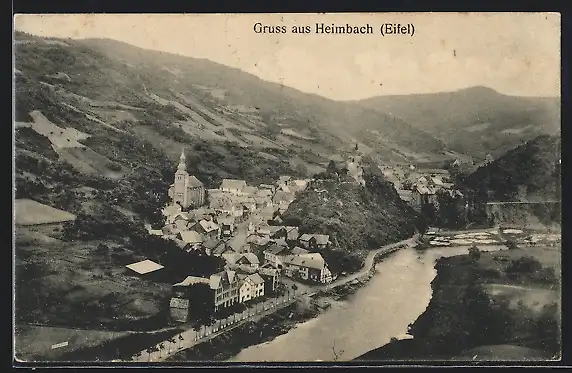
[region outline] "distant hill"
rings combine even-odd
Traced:
[[[560,130],[560,98],[552,97],[520,97],[503,95],[487,87],[474,87],[451,92],[390,96],[380,96],[357,101],[361,105],[399,118],[411,125],[430,134],[441,141],[449,148],[468,155],[483,158],[488,153],[497,156],[512,148],[536,137],[541,134],[557,134]]]
[[[560,179],[559,161],[561,156],[561,138],[554,136],[542,135],[510,151],[488,164],[479,168],[466,178],[465,182],[467,186],[484,194],[489,194],[489,199],[500,201],[553,200],[558,199]]]

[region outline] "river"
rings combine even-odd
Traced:
[[[229,361],[239,362],[290,361],[333,361],[335,349],[339,361],[348,361],[368,351],[387,344],[391,338],[406,335],[408,325],[416,320],[425,310],[432,296],[431,283],[437,273],[434,268],[437,258],[464,254],[468,252],[468,246],[436,248],[418,251],[412,248],[403,249],[391,254],[376,266],[376,273],[368,283],[345,301],[333,302],[331,308],[318,317],[298,325],[287,333],[278,337],[271,341],[244,349]],[[491,251],[506,248],[503,246],[481,246],[481,250]]]

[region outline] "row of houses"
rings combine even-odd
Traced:
[[[193,289],[194,285],[203,284],[207,290],[215,312],[239,303],[245,303],[264,296],[267,282],[271,288],[274,283],[272,278],[265,279],[258,272],[250,273],[245,273],[228,269],[212,275],[208,278],[189,276],[179,283],[173,285],[173,296],[170,302],[170,310],[172,318],[177,321],[182,322],[187,321],[190,312],[193,312],[193,298],[197,293]],[[204,306],[200,302],[197,306]]]

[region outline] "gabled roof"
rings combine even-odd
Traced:
[[[224,241],[220,243],[215,247],[213,251],[213,255],[220,255],[229,250],[231,250]]]
[[[209,279],[201,277],[191,276],[187,276],[184,280],[180,282],[173,285],[174,286],[189,286],[195,284],[209,284]]]
[[[219,226],[215,223],[213,221],[207,220],[200,220],[198,224],[208,233],[219,229]]]
[[[242,256],[241,254],[234,252],[229,252],[227,253],[223,253],[222,256],[225,261],[229,264],[233,265],[237,263],[238,261]]]
[[[259,259],[255,254],[251,252],[247,252],[242,254],[244,258],[250,262],[252,264],[259,264]]]
[[[267,249],[264,250],[265,253],[273,254],[274,255],[278,255],[282,254],[283,255],[289,252],[289,248],[286,246],[282,246],[275,243],[273,243],[269,245]]]
[[[291,176],[283,175],[284,176],[280,176],[277,182],[277,184],[281,184],[286,183],[290,180],[291,180]]]
[[[182,241],[186,243],[192,243],[190,244],[197,243],[202,243],[203,241],[202,235],[197,232],[193,230],[191,231],[182,231],[179,233]]]
[[[316,241],[317,244],[327,244],[329,241],[329,235],[318,234],[314,234],[313,237]]]
[[[258,188],[254,186],[246,186],[242,188],[241,192],[247,194],[256,194],[258,192]]]
[[[287,202],[294,200],[294,198],[293,194],[285,191],[277,191],[274,195],[273,199],[272,200],[274,203]]]
[[[252,282],[253,284],[258,285],[264,283],[264,279],[257,273],[250,274],[252,275],[247,276],[245,280],[248,281]]]
[[[309,241],[313,236],[314,235],[308,234],[302,234],[299,238],[300,241]]]
[[[164,216],[169,216],[174,215],[179,212],[181,212],[182,208],[179,204],[171,204],[163,209],[162,212]]]
[[[215,274],[211,275],[209,281],[211,289],[217,289],[222,286],[228,285],[233,283],[237,280],[236,272],[231,270],[226,270]]]
[[[135,272],[139,274],[145,274],[153,272],[164,268],[165,267],[161,265],[150,260],[145,260],[138,262],[127,265],[126,267]]]
[[[194,187],[204,187],[202,182],[194,176],[192,175],[191,174],[188,178],[188,181],[187,186],[191,188]]]
[[[311,254],[291,255],[283,259],[283,262],[286,264],[297,265],[295,266],[304,267],[318,269],[320,270],[324,268],[325,262],[320,253],[311,253]]]
[[[309,251],[305,249],[298,247],[294,247],[291,252],[293,254],[291,255],[296,255],[305,254],[309,253]]]
[[[222,189],[227,189],[242,190],[245,186],[246,188],[246,181],[242,180],[232,179],[223,179],[223,180],[220,187]]]

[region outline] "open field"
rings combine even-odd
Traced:
[[[63,354],[82,348],[92,347],[107,341],[130,334],[130,332],[116,332],[53,327],[37,326],[20,325],[16,327],[15,340],[15,346],[16,358],[20,360],[29,361],[56,360]],[[53,349],[52,346],[66,341],[69,345]]]
[[[170,285],[150,281],[132,275],[125,270],[125,265],[144,259],[121,245],[103,241],[65,242],[50,238],[43,239],[40,233],[18,228],[16,232],[16,295],[16,313],[19,323],[38,323],[54,326],[76,327],[100,329],[107,324],[113,324],[120,329],[135,324],[145,324],[150,321],[151,328],[162,325],[163,302],[167,302],[170,294]]]
[[[29,199],[18,199],[15,203],[15,208],[16,224],[25,226],[28,225],[34,225],[63,222],[67,221],[74,220],[75,216],[71,213],[48,206]]]

